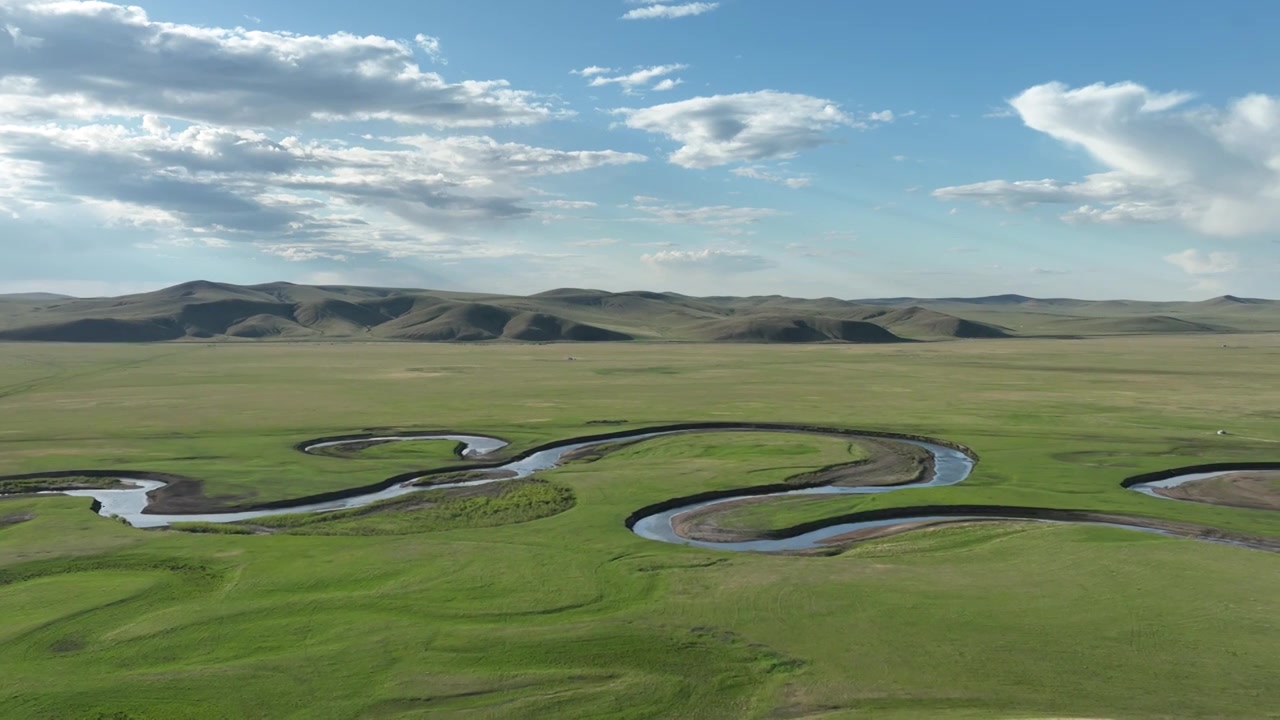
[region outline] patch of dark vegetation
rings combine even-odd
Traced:
[[[170,524],[169,529],[177,531],[198,534],[243,535],[261,534],[249,525],[229,523],[199,522],[179,522]]]
[[[272,516],[232,524],[182,523],[171,526],[174,530],[199,533],[322,535],[349,536],[402,535],[458,529],[491,527],[526,522],[556,515],[572,507],[576,501],[572,491],[564,486],[534,479],[525,479],[510,482],[415,492],[362,507],[332,512]]]
[[[64,637],[54,642],[50,648],[50,652],[57,654],[64,654],[76,652],[85,648],[87,644],[82,638],[76,637]]]
[[[436,485],[450,484],[483,480],[498,480],[512,477],[516,474],[511,471],[483,470],[471,470],[434,475],[415,481],[415,485],[425,487]]]
[[[117,489],[130,487],[115,477],[94,477],[79,475],[60,476],[43,478],[15,479],[0,479],[0,495],[88,489]]]
[[[630,368],[627,367],[611,368],[602,368],[594,370],[596,374],[605,376],[616,375],[629,375],[636,374],[643,375],[647,374],[666,375],[675,375],[682,374],[682,370],[673,367],[657,366],[652,367]]]
[[[586,422],[587,425],[616,425],[627,424],[631,421],[623,419],[614,420],[606,419],[600,420],[591,420]]]
[[[1129,453],[1100,451],[1076,451],[1057,453],[1051,456],[1055,460],[1066,463],[1090,467],[1100,467],[1131,468],[1137,466],[1134,461],[1137,457]]]
[[[114,554],[114,555],[42,559],[11,566],[0,568],[0,587],[36,579],[85,572],[114,571],[139,572],[162,572],[177,576],[187,590],[198,592],[206,591],[217,586],[225,580],[226,570],[221,566],[199,562],[191,559],[154,556],[143,554]]]
[[[15,514],[0,516],[0,530],[31,520],[36,516],[32,513],[22,513],[20,514]]]
[[[697,626],[689,629],[689,636],[698,640],[738,647],[747,650],[751,662],[758,670],[767,675],[792,673],[802,669],[808,664],[800,659],[788,656],[765,644],[747,641],[739,634],[730,630],[708,626]]]
[[[642,565],[636,568],[636,572],[647,573],[651,573],[678,570],[703,569],[727,564],[731,561],[727,558],[715,558],[717,559],[686,563],[678,563],[674,562],[661,564],[657,564],[651,563]]]

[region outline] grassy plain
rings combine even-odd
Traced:
[[[361,536],[229,535],[136,530],[92,515],[83,499],[49,497],[0,500],[0,717],[212,718],[599,717],[1048,718],[1275,717],[1279,706],[1280,559],[1273,554],[1105,528],[1017,523],[935,529],[866,543],[832,558],[769,557],[700,550],[645,541],[624,528],[621,521],[639,506],[703,490],[763,484],[829,463],[848,443],[811,438],[711,434],[657,440],[543,474],[576,498],[573,507],[551,517],[500,526],[437,530],[424,518],[410,534]],[[345,487],[438,463],[431,446],[420,456],[340,458],[302,456],[291,445],[307,438],[380,428],[472,431],[498,435],[520,446],[617,427],[586,424],[605,419],[641,424],[694,420],[799,422],[929,434],[968,444],[982,457],[973,477],[960,486],[784,505],[741,520],[765,528],[854,509],[932,503],[997,503],[1114,510],[1280,536],[1275,512],[1172,502],[1120,489],[1119,480],[1139,472],[1199,462],[1280,459],[1280,336],[1236,335],[1225,349],[1220,339],[1189,337],[989,341],[883,346],[594,345],[590,346],[325,344],[78,346],[0,344],[0,473],[109,467],[162,471],[204,478],[208,494],[259,502]]]

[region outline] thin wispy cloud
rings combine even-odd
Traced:
[[[613,76],[607,76],[608,69],[592,67],[578,73],[587,76],[586,70],[592,70],[599,71],[591,73],[590,87],[600,87],[610,85],[618,85],[627,93],[631,93],[642,87],[648,86],[660,78],[666,78],[650,87],[657,92],[672,89],[683,80],[664,77],[688,68],[685,64],[677,63],[671,64],[642,67],[625,74]]]
[[[808,187],[812,184],[812,178],[801,176],[789,176],[769,171],[757,166],[748,166],[732,169],[732,173],[740,177],[782,184],[793,189]]]
[[[624,20],[639,20],[672,19],[701,15],[717,9],[721,5],[717,2],[692,2],[679,4],[670,4],[652,3],[630,10],[620,17]]]

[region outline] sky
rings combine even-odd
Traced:
[[[248,284],[275,281],[528,293],[561,287],[840,298],[974,296],[1007,293],[1054,297],[1196,300],[1223,294],[1275,297],[1280,274],[1280,86],[1280,4],[1267,0],[1004,1],[558,0],[151,0],[140,6],[76,0],[0,0],[0,293],[45,291],[92,297],[145,291],[195,279]]]

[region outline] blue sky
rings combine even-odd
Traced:
[[[246,283],[278,280],[530,293],[561,286],[837,297],[977,295],[1013,292],[1042,296],[1197,299],[1219,294],[1273,295],[1280,272],[1280,59],[1269,42],[1280,30],[1280,8],[1269,2],[848,2],[560,0],[372,0],[364,3],[155,0],[133,8],[102,2],[0,1],[0,292],[46,290],[115,295],[200,278]]]

